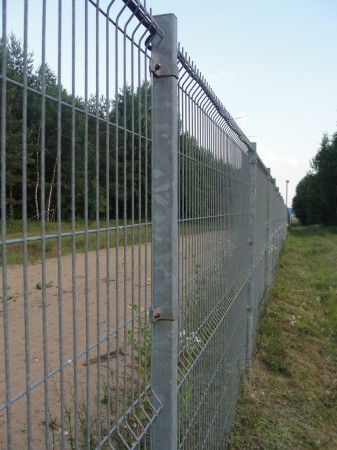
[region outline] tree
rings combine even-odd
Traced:
[[[110,157],[111,164],[110,169],[111,178],[110,187],[111,199],[110,203],[112,215],[116,215],[115,205],[118,207],[118,218],[129,219],[133,217],[139,221],[150,219],[151,215],[151,88],[149,82],[143,82],[134,92],[130,86],[126,86],[118,95],[118,99],[111,102],[111,110],[109,115]]]
[[[16,38],[14,34],[10,34],[6,43],[7,76],[6,93],[6,177],[7,203],[9,210],[9,217],[12,219],[21,212],[22,196],[21,190],[22,180],[22,154],[21,150],[22,144],[23,116],[23,92],[22,88],[18,83],[23,84],[25,66],[24,63],[24,51],[20,41]],[[27,82],[29,86],[34,79],[33,70],[33,53],[28,53],[26,62]],[[27,144],[27,162],[28,168],[33,164],[31,147]],[[3,41],[0,41],[0,67],[2,67],[2,63],[4,51]],[[2,98],[2,87],[3,79],[1,76],[0,81],[0,103]],[[28,129],[27,136],[29,141],[30,134]],[[2,112],[0,110],[0,121]]]
[[[299,182],[296,188],[296,194],[293,200],[292,206],[296,216],[299,220],[302,225],[307,225],[315,223],[319,223],[319,197],[317,191],[317,180],[316,175],[309,173]]]
[[[73,118],[73,97],[61,85],[61,120],[58,124],[58,92],[60,87],[56,75],[47,64],[40,66],[35,72],[33,66],[33,54],[29,53],[27,58],[26,71],[26,79],[29,89],[27,93],[27,126],[25,143],[27,150],[27,182],[24,188],[27,192],[27,217],[41,219],[42,155],[45,169],[43,174],[45,203],[43,207],[46,221],[51,220],[51,212],[56,210],[56,177],[58,165],[61,165],[61,192],[62,200],[61,209],[62,217],[66,220],[71,217],[72,163],[71,157],[74,143],[75,163],[75,197],[76,209],[75,214],[84,217],[84,144],[85,136],[84,101],[80,98],[75,97],[75,114]],[[20,41],[12,33],[8,38],[6,44],[7,75],[6,94],[6,205],[8,209],[8,216],[12,219],[21,217],[22,193],[22,169],[23,115],[24,51]],[[94,146],[92,136],[89,132],[88,144],[89,164],[88,180],[91,184],[95,182],[94,176],[95,172],[93,153]],[[89,217],[95,217],[94,209],[95,189],[92,185],[88,192]],[[57,155],[58,134],[61,130],[61,157],[59,162]],[[0,41],[0,67],[3,59],[3,45]],[[42,123],[44,127],[44,153],[42,153]],[[42,85],[44,81],[46,97],[42,98]],[[41,118],[43,100],[45,108],[45,117]],[[73,144],[72,133],[75,129],[75,138]],[[1,85],[4,79],[0,77]]]
[[[296,194],[293,201],[293,208],[296,215],[302,224],[322,223],[323,224],[337,224],[337,133],[335,133],[330,141],[328,134],[324,134],[320,147],[316,155],[311,162],[311,167],[312,171],[305,176],[299,183],[296,188]]]
[[[323,224],[333,224],[337,223],[337,133],[335,133],[331,141],[326,133],[323,137],[320,149],[313,159],[311,164],[317,180],[317,188],[320,200],[319,203],[320,219]]]

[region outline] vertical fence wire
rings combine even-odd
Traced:
[[[27,242],[27,193],[25,188],[27,181],[27,72],[28,44],[27,38],[28,26],[28,1],[26,0],[24,7],[24,36],[23,40],[24,52],[23,82],[22,127],[22,215],[23,257],[23,272],[24,316],[25,338],[25,360],[26,362],[30,360],[29,325],[28,289],[27,262],[28,255]],[[29,364],[25,363],[26,379],[27,401],[26,407],[28,448],[32,449],[32,432],[31,409],[30,375],[30,369]]]
[[[57,69],[59,84],[58,82],[57,97],[57,153],[56,160],[58,161],[57,168],[57,219],[57,232],[58,236],[57,241],[57,253],[58,257],[57,262],[57,270],[58,274],[57,278],[58,286],[58,308],[59,340],[59,353],[60,375],[60,383],[59,387],[60,391],[60,403],[61,425],[61,429],[65,430],[65,417],[64,412],[65,408],[64,389],[64,361],[63,338],[63,323],[62,319],[63,315],[63,305],[62,260],[62,241],[61,237],[62,229],[61,202],[61,170],[62,148],[62,108],[61,104],[62,94],[62,87],[61,83],[62,77],[62,56],[61,52],[62,38],[62,2],[59,0],[58,11],[58,52]],[[65,447],[65,436],[62,432],[62,446]],[[77,362],[75,359],[74,364],[74,372],[77,368]]]
[[[45,201],[46,175],[46,6],[46,0],[44,0],[42,8],[42,28],[41,41],[42,45],[41,70],[41,108],[40,143],[39,147],[40,155],[40,212],[41,246],[41,282],[42,318],[43,350],[44,401],[44,417],[45,439],[45,448],[49,447],[49,396],[49,379],[48,375],[49,369],[48,346],[48,337],[47,333],[48,327],[47,319],[46,286],[46,217],[45,212],[46,208]]]
[[[2,80],[1,93],[2,97],[1,102],[1,226],[2,248],[2,285],[3,341],[3,350],[4,354],[2,367],[5,369],[5,391],[3,395],[3,404],[6,410],[5,424],[1,428],[6,428],[4,440],[7,440],[8,447],[12,445],[11,413],[12,413],[11,402],[10,379],[9,339],[8,306],[8,299],[7,292],[8,288],[7,277],[7,227],[6,206],[7,202],[6,193],[6,150],[7,116],[6,112],[7,90],[7,83],[6,81],[7,75],[7,4],[4,0],[2,14],[2,25],[3,29],[2,36],[2,63],[1,72]]]

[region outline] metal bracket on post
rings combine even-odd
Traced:
[[[150,320],[153,324],[154,323],[159,320],[166,320],[173,321],[177,319],[178,317],[178,308],[158,307],[155,308],[150,308]]]
[[[156,77],[174,77],[178,79],[179,77],[179,72],[177,64],[165,64],[163,67],[161,63],[157,63],[153,65],[153,67],[150,66],[150,72]]]

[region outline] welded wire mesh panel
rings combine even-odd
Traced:
[[[286,234],[286,225],[285,218],[286,210],[284,202],[274,181],[270,176],[270,169],[266,168],[260,158],[257,158],[256,179],[256,207],[254,213],[255,217],[254,246],[254,299],[253,306],[254,310],[253,319],[253,340],[255,341],[258,324],[263,305],[270,285],[273,278],[273,271]]]
[[[273,279],[274,273],[274,268],[276,260],[276,251],[275,220],[275,189],[276,189],[275,185],[275,181],[272,177],[269,186],[269,191],[270,195],[269,200],[269,243],[268,247],[269,259],[268,267],[269,277],[269,284],[271,284]]]
[[[266,260],[267,244],[266,240],[267,214],[267,179],[269,175],[259,158],[257,158],[256,165],[256,197],[254,237],[254,262],[253,266],[254,288],[252,306],[254,311],[253,318],[253,349],[255,346],[255,338],[260,311],[265,297],[267,285],[266,280]]]
[[[272,247],[273,253],[273,277],[275,273],[275,268],[277,260],[278,245],[278,241],[277,212],[277,191],[276,180],[274,180],[273,193],[273,198],[272,202],[273,208],[273,217],[272,221],[273,225],[273,249]]]
[[[148,431],[157,414],[150,386],[150,326],[148,318],[151,283],[150,165],[151,161],[151,93],[148,71],[149,61],[147,45],[156,32],[156,25],[140,3],[132,6],[123,1],[59,1],[4,1],[2,10],[0,56],[1,60],[1,207],[0,400],[0,447],[9,449],[76,448],[145,448],[150,446]]]
[[[255,253],[255,305],[256,307],[263,296],[265,288],[265,254],[267,245],[266,240],[267,214],[267,179],[269,174],[258,158],[257,162],[256,181],[256,199],[255,232],[255,237],[254,241]]]
[[[286,236],[287,230],[287,210],[279,191],[275,184],[275,180],[271,179],[269,186],[269,254],[268,271],[269,285],[272,281],[277,260],[277,259],[282,247],[282,244]]]
[[[278,227],[280,239],[279,247],[279,251],[281,250],[282,244],[286,236],[288,224],[287,220],[286,220],[288,215],[287,208],[279,192],[278,193],[278,200],[277,207],[278,213],[277,211],[278,217]]]
[[[275,193],[275,250],[276,258],[275,265],[280,252],[285,235],[286,231],[287,222],[284,222],[287,212],[282,198],[279,192],[279,188],[276,188]]]
[[[179,425],[178,436],[180,449],[206,449],[221,448],[230,425],[237,397],[240,365],[243,360],[245,348],[247,272],[248,264],[248,248],[247,231],[249,219],[249,162],[246,146],[233,131],[221,106],[186,55],[180,52],[179,57],[179,230],[179,339],[178,372],[179,393],[178,406]]]

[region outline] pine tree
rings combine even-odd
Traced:
[[[6,59],[7,63],[6,76],[6,147],[6,195],[9,218],[13,219],[21,215],[22,193],[22,131],[23,109],[23,94],[22,85],[24,77],[24,51],[21,42],[16,38],[14,34],[10,34],[6,43]],[[27,83],[31,84],[34,77],[33,72],[33,54],[29,53],[27,56],[26,68],[27,72]],[[28,144],[27,149],[27,163],[30,167],[33,163],[31,148]],[[4,52],[4,44],[1,40],[0,45],[0,64],[2,69],[2,64]],[[1,88],[4,80],[1,73],[0,84]],[[0,90],[0,102],[2,99],[2,88]],[[2,112],[0,111],[0,119]]]

